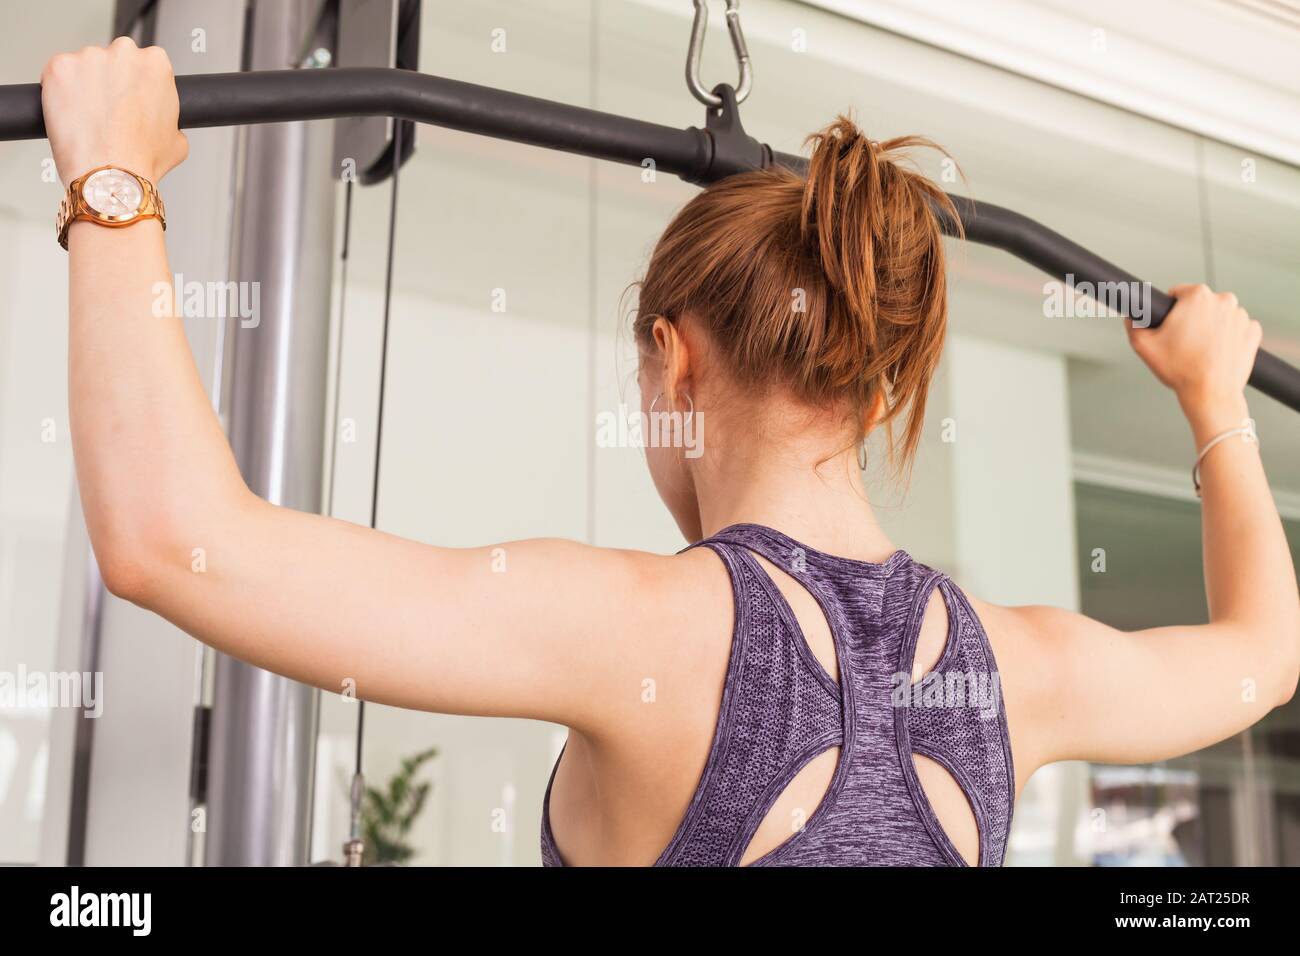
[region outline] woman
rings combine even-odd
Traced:
[[[171,276],[158,221],[107,229],[83,217],[69,226],[71,419],[78,480],[89,533],[108,589],[163,616],[224,653],[336,693],[350,680],[364,699],[455,714],[529,717],[567,725],[570,737],[549,789],[542,848],[547,862],[577,864],[999,864],[1015,795],[1035,769],[1055,760],[1146,762],[1188,753],[1243,730],[1294,693],[1300,656],[1300,610],[1292,561],[1251,434],[1243,390],[1262,332],[1229,295],[1189,286],[1160,330],[1130,330],[1133,348],[1179,399],[1198,451],[1208,447],[1201,465],[1209,623],[1124,633],[1063,609],[987,605],[895,548],[878,525],[862,491],[857,455],[866,432],[884,426],[901,465],[914,449],[946,325],[943,241],[927,202],[942,195],[891,155],[910,140],[875,145],[844,119],[815,137],[807,182],[780,170],[738,176],[697,195],[668,227],[648,267],[636,322],[643,412],[708,417],[702,454],[661,446],[647,451],[656,488],[692,547],[673,557],[542,539],[505,544],[505,574],[496,548],[445,550],[265,503],[247,490],[196,373],[179,321],[153,317],[154,284]],[[50,60],[41,81],[48,136],[64,184],[109,163],[154,184],[187,154],[167,55],[123,40]],[[195,574],[190,555],[202,547],[207,570]]]

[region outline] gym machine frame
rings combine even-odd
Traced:
[[[705,127],[681,129],[409,70],[359,67],[177,76],[181,129],[365,116],[387,116],[630,165],[654,164],[655,169],[703,186],[734,174],[778,164],[800,173],[807,168],[804,158],[778,152],[747,135],[740,123],[735,90],[723,83],[712,90],[722,105],[708,109]],[[962,233],[972,241],[1004,250],[1071,286],[1151,288],[1138,278],[1042,224],[1004,207],[953,195]],[[39,84],[0,85],[0,141],[45,137]],[[1300,371],[1267,351],[1259,351],[1249,384],[1294,410],[1300,411]],[[1171,296],[1153,287],[1142,305],[1152,326],[1159,326],[1174,304]],[[938,209],[945,233],[956,236],[959,224]]]

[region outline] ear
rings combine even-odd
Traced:
[[[880,422],[884,418],[887,408],[884,387],[877,389],[876,395],[865,416],[864,429],[864,434],[870,433]]]
[[[652,328],[652,337],[662,361],[662,389],[674,409],[678,406],[680,396],[691,393],[692,350],[687,336],[679,325],[659,315]]]

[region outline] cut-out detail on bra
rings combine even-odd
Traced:
[[[935,661],[920,676],[912,679],[912,686],[916,687],[932,674],[943,673],[959,650],[960,634],[960,619],[954,606],[954,602],[945,585],[945,579],[941,572],[932,572],[931,576],[922,584],[915,595],[912,613],[916,619],[908,625],[911,642],[910,652],[905,647],[904,652],[908,659],[900,661],[900,673],[905,669],[910,676],[915,670],[914,664],[921,631],[927,617],[932,596],[938,593],[946,620],[944,643]]]
[[[753,562],[773,604],[788,628],[805,663],[835,697],[840,696],[840,685],[835,675],[830,672],[817,655],[807,637],[806,631],[785,594],[764,563],[766,561],[776,567],[775,563],[745,547],[746,557]],[[816,593],[795,576],[782,571],[777,567],[778,572],[783,574],[811,598],[821,618],[832,646],[837,674],[840,669],[837,640],[834,627],[828,617],[822,601]]]
[[[789,842],[808,828],[825,802],[841,760],[840,734],[833,734],[812,742],[792,764],[786,774],[774,781],[747,823],[743,835],[743,849],[738,859],[739,865],[750,866],[776,857]],[[769,822],[777,823],[783,798],[793,789],[803,787],[804,777],[813,772],[817,774],[814,782],[822,781],[814,788],[817,792],[816,799],[807,801],[811,806],[811,812],[803,812],[797,827],[793,827],[769,846],[748,859],[752,847]],[[829,767],[820,768],[815,765],[819,759],[834,753],[834,760]],[[794,808],[801,812],[805,808]]]
[[[979,820],[987,818],[973,783],[955,760],[940,747],[912,739],[913,768],[917,775],[918,783],[936,824],[943,836],[943,850],[964,865],[983,866],[985,838]],[[966,805],[959,812],[964,814],[962,821],[940,819],[935,803],[935,796],[921,778],[921,769],[916,763],[917,756],[929,760],[947,779],[946,785],[955,787],[964,799]],[[959,824],[974,830],[976,841],[974,864],[961,852],[953,835]]]
[[[970,865],[954,843],[918,773],[914,758],[918,754],[933,761],[951,778],[966,799],[967,806],[973,818],[978,841],[977,866],[989,866],[999,862],[1005,847],[1005,837],[1001,843],[1002,850],[995,859],[987,831],[992,824],[987,804],[980,796],[980,789],[965,766],[945,746],[925,737],[917,737],[909,719],[915,700],[933,690],[932,681],[939,680],[940,694],[946,694],[947,681],[963,652],[963,620],[969,615],[977,627],[978,621],[958,590],[941,572],[931,571],[916,591],[900,649],[898,672],[912,675],[917,644],[932,594],[937,590],[941,596],[947,617],[945,645],[934,665],[918,678],[910,682],[911,704],[895,709],[895,731],[903,775],[917,810],[935,842],[953,865]],[[1000,710],[1002,741],[1010,776],[1010,748],[1005,726],[1005,710]],[[941,701],[940,706],[957,712],[969,706],[969,701]],[[964,681],[976,676],[959,672],[957,676]],[[1014,799],[1014,785],[1009,778],[1010,800]]]
[[[814,825],[819,818],[818,813],[826,802],[841,766],[843,732],[837,731],[813,740],[769,786],[743,829],[737,865],[760,865],[777,857],[786,845]],[[756,576],[762,583],[808,671],[816,677],[837,700],[842,694],[840,683],[818,656],[808,638],[808,629],[793,608],[790,598],[781,587],[773,572],[783,575],[809,598],[831,645],[836,675],[841,671],[838,648],[842,642],[826,610],[824,599],[810,583],[799,575],[783,570],[775,560],[751,547],[742,545],[739,550],[753,566]],[[826,774],[812,807],[799,826],[749,860],[745,860],[753,843],[773,815],[779,813],[777,806],[791,789],[803,785],[803,778],[815,761],[830,751],[835,751],[835,761]]]
[[[941,670],[953,645],[953,615],[949,612],[947,601],[939,587],[930,588],[930,595],[922,602],[918,596],[919,612],[922,616],[918,632],[917,644],[910,667],[912,683],[914,687],[932,673]]]
[[[827,738],[841,745],[840,761],[823,796],[801,832],[793,834],[787,844],[816,826],[844,777],[844,711],[840,686],[829,676],[811,650],[787,600],[755,555],[771,556],[738,542],[713,539],[702,543],[722,558],[731,575],[736,622],[745,619],[747,632],[733,632],[733,655],[740,646],[741,669],[727,680],[738,687],[728,718],[721,716],[706,770],[684,822],[658,861],[663,864],[690,863],[679,859],[681,849],[710,805],[746,810],[731,832],[713,852],[719,865],[737,865],[763,819],[756,810],[763,798],[778,799],[783,786],[775,794],[768,792],[774,780],[784,778],[789,785],[791,766],[802,758],[811,741]],[[780,726],[748,727],[745,715],[777,701],[791,720]],[[762,768],[757,778],[738,781],[724,771],[719,785],[710,783],[708,770],[754,765]],[[821,610],[838,649],[842,641],[814,588],[806,588]],[[748,730],[738,737],[731,721],[738,719]]]
[[[768,570],[765,561],[785,575],[811,598],[827,630],[835,656],[836,670],[842,679],[845,642],[831,615],[826,595],[803,574],[796,575],[782,570],[774,555],[750,542],[737,542],[736,547],[752,566],[781,618],[806,667],[838,702],[842,710],[844,728],[852,722],[852,702],[844,700],[848,689],[827,670],[811,646],[803,626],[786,596]],[[819,825],[838,795],[848,768],[844,744],[848,732],[842,730],[811,742],[774,781],[744,830],[737,864],[744,857],[757,834],[780,799],[812,762],[829,750],[837,750],[835,764],[813,810],[799,829],[745,865],[750,866],[772,865],[791,846]],[[799,546],[795,550],[822,557],[821,552]],[[744,526],[762,531],[761,526]]]

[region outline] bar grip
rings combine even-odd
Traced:
[[[1143,310],[1148,311],[1151,327],[1159,327],[1173,307],[1175,299],[1163,290],[1150,287],[1133,275],[1038,222],[1006,208],[962,197],[952,197],[968,239],[1002,249],[1047,273],[1069,284],[1088,283],[1095,289],[1111,284],[1143,289]],[[1300,411],[1300,371],[1270,352],[1261,349],[1257,355],[1249,382],[1252,387],[1296,411]],[[955,233],[951,220],[941,213],[941,221],[946,233]]]

